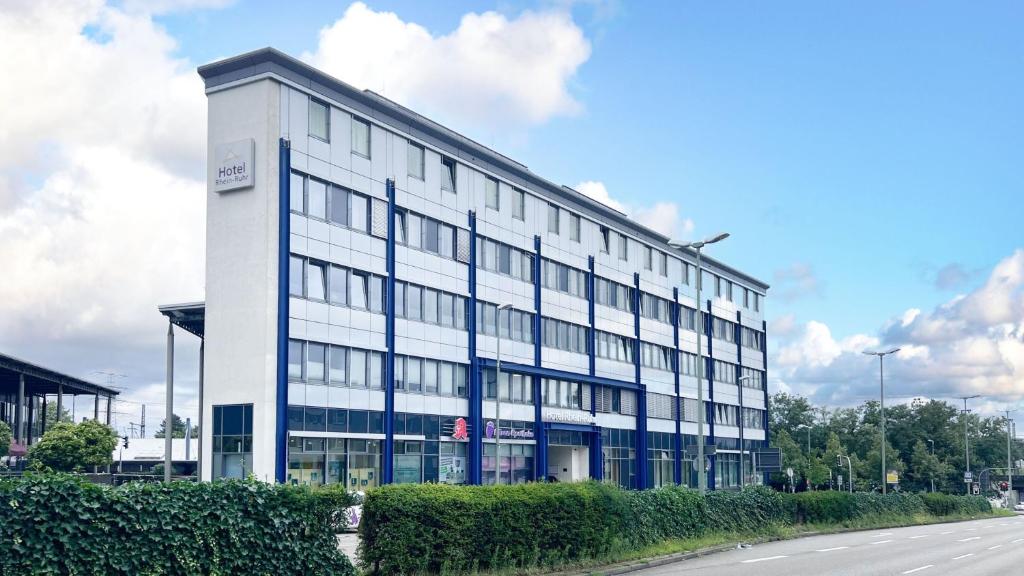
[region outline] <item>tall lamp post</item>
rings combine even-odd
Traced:
[[[740,457],[740,489],[744,489],[745,483],[744,454],[744,404],[742,391],[740,390],[738,395],[739,399],[739,408],[740,412],[739,425]],[[753,379],[753,375],[747,375],[739,377],[737,381],[738,386],[743,386],[744,382]]]
[[[701,346],[701,334],[706,327],[702,319],[701,289],[702,285],[702,250],[705,246],[716,243],[729,237],[729,233],[721,233],[701,241],[687,242],[670,242],[669,245],[678,249],[693,249],[696,253],[696,281],[697,325],[696,356],[698,379],[697,389],[698,413],[698,452],[697,457],[698,483],[699,493],[703,495],[707,488],[707,472],[705,468],[705,449],[704,426],[705,410],[703,389],[704,383],[702,377],[706,371],[703,365]]]
[[[1017,410],[1006,410],[1007,444],[1007,464],[1008,488],[1006,498],[1008,507],[1012,505],[1014,499],[1012,495],[1013,491],[1013,479],[1012,450],[1012,421],[1009,415]]]
[[[934,457],[934,439],[927,439],[930,445],[930,454]],[[934,474],[934,470],[931,475],[931,492],[934,493],[935,491]]]
[[[959,397],[964,403],[964,408],[962,412],[962,416],[964,427],[965,451],[965,462],[966,466],[965,471],[965,483],[967,486],[967,495],[971,494],[971,486],[973,482],[973,476],[969,482],[967,478],[971,472],[970,455],[969,445],[968,424],[967,414],[969,413],[967,406],[968,400],[977,398],[981,395],[970,395],[972,396]]]
[[[495,447],[496,457],[495,461],[496,471],[496,485],[501,483],[500,471],[501,465],[500,436],[500,417],[502,387],[501,378],[501,351],[502,329],[504,325],[502,322],[502,312],[512,308],[512,304],[508,303],[504,303],[499,306],[496,313],[497,333],[496,358],[496,395],[495,432]]]
[[[881,431],[881,461],[882,487],[883,495],[887,493],[886,455],[885,451],[886,447],[885,415],[884,392],[884,374],[883,361],[885,356],[898,352],[901,349],[897,347],[883,352],[879,352],[863,351],[865,355],[877,356],[879,360],[880,372],[880,409]]]

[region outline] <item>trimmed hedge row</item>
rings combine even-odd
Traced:
[[[335,533],[339,527],[340,513],[352,499],[342,490],[313,490],[249,481],[220,481],[212,483],[132,483],[117,488],[89,483],[71,475],[30,475],[21,479],[0,481],[0,574],[144,575],[289,574],[355,575],[354,567],[338,549]]]
[[[545,566],[600,557],[619,551],[631,550],[670,539],[692,538],[714,533],[757,534],[775,527],[807,522],[839,524],[864,518],[897,519],[929,514],[938,515],[989,513],[991,509],[985,498],[942,495],[886,494],[827,492],[784,494],[760,486],[739,492],[714,491],[702,498],[697,492],[680,486],[630,492],[605,483],[543,483],[508,486],[388,485],[368,492],[360,525],[359,555],[364,569],[373,574],[465,573],[486,570]]]

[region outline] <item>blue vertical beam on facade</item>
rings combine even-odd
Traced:
[[[713,327],[712,302],[709,298],[707,306],[706,320],[701,328],[705,330],[707,346],[706,370],[708,387],[708,400],[706,406],[706,413],[709,431],[708,444],[716,444],[715,429],[714,383],[713,338]],[[709,489],[715,490],[717,459],[715,454],[709,457],[711,464],[707,484]]]
[[[641,381],[641,341],[640,318],[641,302],[640,279],[639,273],[634,273],[633,311],[634,315],[634,359],[635,381],[638,387],[636,407],[637,411],[636,428],[637,487],[642,489],[648,487],[647,421],[647,414],[646,390]]]
[[[682,483],[682,448],[681,427],[682,401],[680,397],[680,367],[679,363],[680,347],[679,337],[680,309],[678,294],[678,287],[673,287],[673,313],[671,317],[673,324],[673,343],[674,349],[673,362],[675,399],[675,430],[673,446],[674,452],[674,466],[673,470],[674,480],[677,485]]]
[[[542,266],[541,239],[539,235],[535,235],[534,242],[533,277],[534,287],[534,365],[539,368],[542,363],[541,343],[542,339],[542,307],[541,274]],[[540,376],[534,376],[532,382],[534,389],[535,434],[536,450],[536,480],[541,481],[546,480],[547,474],[548,449],[545,430],[542,419],[542,401],[541,380]]]
[[[591,435],[590,456],[590,474],[593,479],[599,481],[603,480],[603,454],[601,432],[601,428],[595,428]]]
[[[382,468],[382,480],[385,485],[393,482],[394,449],[394,407],[395,403],[394,392],[395,336],[395,306],[394,297],[396,265],[395,242],[396,233],[395,226],[396,193],[394,180],[388,179],[385,184],[388,203],[387,218],[386,260],[387,282],[385,293],[386,336],[385,391],[384,429],[385,437]]]
[[[278,189],[279,193],[278,282],[277,338],[275,454],[275,480],[279,483],[286,482],[288,384],[287,364],[289,321],[289,279],[290,237],[290,142],[282,137],[279,141],[279,178]]]
[[[477,300],[477,248],[476,215],[472,210],[468,212],[468,223],[470,231],[470,257],[468,279],[469,302],[468,337],[468,352],[470,387],[469,396],[470,443],[469,450],[469,484],[480,485],[482,476],[482,436],[483,432],[482,413],[483,395],[477,357],[477,320],[476,316]]]
[[[596,341],[595,322],[595,260],[593,256],[588,256],[588,285],[587,289],[588,303],[588,322],[589,326],[588,339],[588,358],[589,374],[592,376],[596,375],[596,354],[595,345]],[[591,394],[591,412],[595,414],[595,394]]]
[[[761,445],[766,448],[769,447],[770,438],[769,433],[770,412],[769,397],[767,387],[767,324],[765,320],[762,323],[762,352],[763,364],[762,385],[764,400],[764,435],[765,439]],[[769,481],[769,472],[764,472],[764,484],[767,485]]]
[[[744,390],[743,382],[738,379],[743,375],[742,344],[742,321],[741,312],[737,309],[736,316],[736,324],[734,330],[734,339],[736,343],[737,365],[736,371],[739,406],[744,406],[743,398]],[[738,424],[740,441],[740,474],[743,475],[744,451],[744,418],[743,409],[740,407],[739,412]]]

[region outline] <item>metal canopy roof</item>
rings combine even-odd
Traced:
[[[16,393],[19,385],[20,374],[25,376],[26,390],[26,395],[57,394],[59,385],[63,385],[63,393],[72,395],[81,394],[106,396],[111,397],[120,394],[116,390],[99,385],[65,374],[4,354],[0,354],[0,393]]]
[[[194,302],[190,303],[163,305],[158,307],[159,312],[168,317],[171,323],[201,338],[204,336],[205,314],[205,302]]]

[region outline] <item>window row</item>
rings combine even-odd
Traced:
[[[377,313],[384,313],[385,280],[383,276],[339,266],[292,254],[290,258],[289,271],[289,295],[319,301],[328,302],[335,305],[367,310]]]
[[[288,405],[288,430],[294,432],[298,431],[319,432],[373,434],[384,434],[384,413],[378,411],[356,410],[295,405]]]
[[[433,218],[424,216],[405,210],[396,210],[395,215],[395,243],[466,263],[469,261],[469,234],[468,230],[447,224]]]
[[[293,171],[291,175],[290,188],[290,208],[292,212],[325,221],[363,233],[373,233],[379,236],[386,236],[386,206],[384,202],[327,182]],[[371,212],[371,204],[376,204],[384,208],[383,222],[378,222],[379,218],[375,218],[380,209]],[[385,226],[382,232],[381,225]]]
[[[326,142],[330,142],[330,104],[311,98],[309,102],[308,115],[308,134],[313,137]],[[352,152],[370,159],[370,124],[365,120],[352,115],[351,120],[351,148]]]
[[[634,340],[628,337],[601,331],[596,331],[596,356],[622,362],[630,363],[634,362]]]
[[[495,337],[500,329],[501,338],[530,344],[534,343],[534,313],[513,309],[505,309],[500,317],[497,305],[484,302],[478,300],[476,306],[476,314],[477,334]]]
[[[730,384],[737,384],[736,365],[731,363],[719,360],[713,360],[714,364],[713,377],[714,381]],[[712,359],[706,359],[707,361]]]
[[[468,397],[468,367],[462,364],[395,354],[394,387],[396,391],[445,396]]]
[[[649,246],[643,246],[644,254],[644,264],[645,270],[652,271],[654,270],[655,253],[657,253],[659,275],[663,277],[668,277],[668,255],[660,250],[656,250]]]
[[[463,296],[433,289],[401,281],[395,281],[395,311],[396,317],[463,330],[467,328],[468,299]]]
[[[288,353],[288,380],[336,386],[347,386],[355,388],[383,389],[384,377],[384,353],[380,352],[297,340],[289,340]]]
[[[738,406],[715,403],[714,405],[714,423],[729,426],[738,426],[738,420],[739,408]]]
[[[483,373],[484,391],[484,398],[490,400],[496,399],[500,390],[501,401],[533,405],[534,400],[532,378],[519,374],[513,374],[503,371],[501,375],[501,382],[499,387],[495,369],[484,369]]]
[[[646,342],[641,342],[641,365],[650,368],[666,371],[673,371],[672,361],[673,349],[665,346]]]
[[[671,324],[671,310],[672,302],[654,295],[645,292],[641,294],[641,316],[650,319],[659,321],[667,324]]]
[[[634,288],[609,280],[598,277],[595,280],[595,303],[611,307],[623,311],[632,313],[634,309],[633,294]]]
[[[648,392],[647,395],[647,414],[649,418],[666,419],[674,421],[676,419],[677,409],[676,397],[668,395],[653,393]]]
[[[501,274],[527,282],[533,282],[533,254],[511,246],[478,236],[477,241],[477,266],[482,269]]]
[[[764,411],[759,409],[743,408],[743,424],[744,428],[764,429]]]
[[[589,354],[589,331],[587,327],[545,317],[542,321],[543,338],[542,346],[580,354]]]
[[[585,391],[589,393],[589,386],[581,383],[546,378],[541,381],[542,402],[544,406],[581,410],[590,410],[589,394],[584,399]]]
[[[742,376],[745,377],[749,376],[750,378],[743,381],[742,383],[744,387],[761,390],[764,390],[764,372],[756,369],[744,367],[742,370]]]
[[[587,272],[547,259],[542,259],[543,287],[588,300]]]
[[[742,346],[760,351],[764,351],[764,334],[760,332],[747,327],[742,327]]]
[[[593,392],[595,396],[594,402],[596,411],[602,413],[614,413],[624,415],[636,415],[637,409],[636,392],[632,390],[628,390],[603,386],[595,386]]]
[[[712,337],[732,343],[735,343],[736,324],[731,321],[716,317],[712,317]]]

